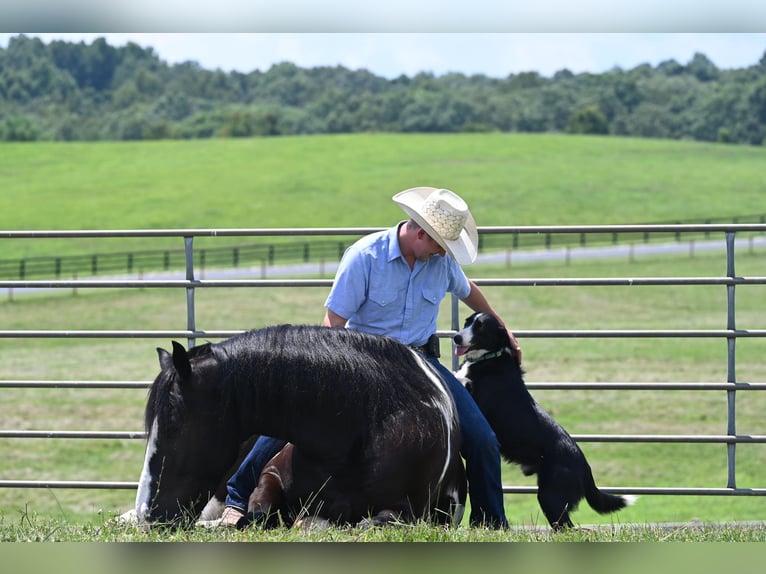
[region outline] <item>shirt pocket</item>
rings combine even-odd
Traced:
[[[374,286],[369,289],[368,300],[381,307],[384,307],[393,303],[396,302],[398,295],[398,291],[380,286]]]
[[[441,302],[446,294],[446,291],[443,289],[439,289],[431,287],[422,289],[422,298],[427,302],[433,305],[438,306]]]

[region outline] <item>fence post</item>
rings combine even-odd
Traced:
[[[736,337],[730,335],[727,339],[727,382],[736,384]],[[727,390],[727,434],[736,437],[736,390]],[[727,285],[727,329],[732,332],[736,329],[735,302],[735,284]],[[727,488],[736,488],[736,443],[727,443],[728,477]],[[735,275],[734,249],[735,233],[728,231],[726,235],[727,267],[727,276],[733,279]]]
[[[184,236],[185,245],[186,267],[186,281],[194,281],[194,267],[193,236]],[[195,290],[193,285],[187,288],[187,329],[190,331],[196,331],[195,308]],[[194,347],[197,340],[193,337],[188,337],[188,348]]]
[[[451,328],[456,331],[460,330],[459,315],[459,300],[454,293],[451,296]],[[452,370],[456,372],[459,368],[459,359],[452,350],[452,344],[450,341],[450,354],[452,358]]]

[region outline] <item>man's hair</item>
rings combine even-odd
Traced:
[[[406,224],[409,231],[414,231],[421,228],[421,227],[415,220],[411,219],[409,219]]]

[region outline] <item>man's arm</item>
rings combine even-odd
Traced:
[[[476,312],[485,312],[494,315],[507,330],[510,338],[513,349],[516,353],[520,364],[522,357],[521,348],[518,342],[503,320],[494,310],[479,287],[473,281],[469,279],[471,290],[468,296],[462,300],[469,308]]]
[[[342,317],[331,310],[327,307],[326,313],[322,322],[322,326],[329,327],[345,327],[347,320],[346,318]]]

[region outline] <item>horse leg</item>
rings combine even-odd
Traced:
[[[227,482],[240,465],[253,446],[259,435],[254,435],[249,438],[240,444],[239,451],[236,459],[232,465],[223,476],[214,494],[208,501],[197,520],[195,525],[209,528],[214,526],[221,517],[225,507],[225,502],[227,494]]]
[[[403,521],[402,520],[402,514],[393,510],[381,510],[375,515],[364,519],[357,523],[356,527],[363,529],[372,528],[370,527],[387,525]]]
[[[260,476],[257,486],[249,498],[247,515],[240,520],[237,526],[243,528],[254,522],[261,524],[266,527],[274,527],[279,525],[281,518],[280,514],[285,500],[285,490],[289,488],[293,480],[292,461],[293,445],[289,443],[267,463]]]

